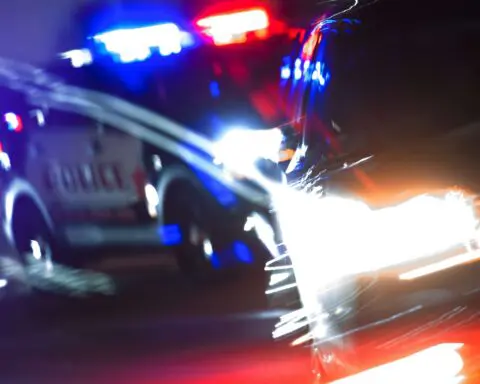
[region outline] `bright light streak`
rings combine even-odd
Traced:
[[[242,42],[246,40],[245,33],[263,30],[269,28],[269,18],[267,12],[261,8],[239,12],[217,15],[201,19],[197,21],[197,26],[203,29],[203,32],[207,35],[211,37],[216,45],[230,44],[236,42]]]
[[[278,327],[274,330],[272,334],[273,338],[279,338],[290,334],[296,331],[308,326],[310,323],[308,319],[301,319],[303,320],[289,322],[280,327]]]
[[[281,272],[279,273],[275,273],[270,276],[269,285],[269,286],[273,286],[277,285],[282,282],[286,280],[291,276],[292,272]]]
[[[463,368],[464,364],[462,357],[458,351],[462,346],[462,344],[440,344],[391,363],[376,367],[353,376],[333,382],[333,384],[382,384],[386,383],[395,384],[403,384],[411,382],[416,383],[434,383],[451,384],[463,382],[464,378],[459,376]]]
[[[280,287],[269,289],[265,292],[267,296],[275,293],[277,293],[297,287],[297,284],[295,283],[290,283],[292,284],[287,284]]]
[[[290,345],[293,347],[301,345],[306,343],[313,339],[313,334],[310,332],[307,333],[299,337],[292,342],[291,343]]]
[[[280,322],[275,326],[278,327],[282,326],[282,325],[292,321],[296,321],[302,319],[306,317],[306,314],[303,308],[296,310],[283,315],[280,318]]]
[[[400,274],[399,277],[402,280],[411,280],[415,279],[444,270],[463,264],[470,263],[474,261],[480,260],[480,251],[464,253],[460,255],[451,257],[447,259],[434,263]]]

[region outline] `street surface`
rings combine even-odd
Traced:
[[[271,333],[275,323],[284,310],[269,310],[264,293],[265,278],[261,264],[247,268],[239,278],[200,287],[191,284],[180,276],[173,266],[164,260],[139,256],[135,261],[123,258],[100,263],[90,267],[112,278],[116,285],[116,294],[109,297],[96,295],[85,298],[61,298],[45,295],[26,301],[1,304],[0,331],[0,383],[55,383],[157,384],[161,383],[184,384],[238,383],[261,384],[266,383],[294,384],[311,383],[309,349],[304,347],[290,348],[285,341],[272,341]],[[429,288],[413,285],[406,292],[395,292],[395,301],[405,309],[421,305],[427,310],[415,315],[414,328],[409,322],[392,325],[384,329],[371,329],[360,337],[359,348],[365,348],[383,338],[400,342],[450,338],[456,342],[466,343],[469,339],[477,340],[478,308],[477,293],[469,288],[475,285],[478,268],[471,268],[469,275],[446,274]],[[369,314],[381,317],[390,312],[385,306],[393,296],[389,295],[386,301],[372,301]],[[447,280],[460,286],[456,295],[450,290],[440,288]],[[428,307],[445,302],[449,306],[434,311]],[[458,296],[467,299],[466,292],[469,300],[456,301]]]
[[[28,304],[4,306],[0,332],[0,382],[5,383],[185,383],[269,383],[273,381],[283,383],[300,383],[309,381],[310,360],[307,349],[293,349],[282,343],[271,341],[271,331],[280,312],[268,310],[264,294],[264,276],[260,266],[247,271],[237,280],[199,288],[183,280],[176,271],[161,266],[145,267],[140,261],[136,267],[117,260],[113,266],[99,266],[114,276],[119,288],[117,295],[110,297],[93,297],[86,299],[60,299],[44,297]]]

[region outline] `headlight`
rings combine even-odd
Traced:
[[[293,193],[277,196],[276,208],[283,238],[294,263],[299,284],[308,287],[315,286],[317,281],[335,282],[344,277],[360,274],[394,270],[399,266],[423,265],[450,251],[477,238],[478,219],[475,214],[470,197],[456,191],[449,191],[441,194],[425,195],[417,196],[399,204],[384,209],[372,209],[363,202],[334,196],[319,199],[311,195],[297,195],[295,201]],[[303,273],[308,281],[302,284]]]
[[[279,153],[283,139],[283,135],[280,129],[274,127],[273,129],[263,130],[234,129],[229,131],[216,143],[215,150],[215,161],[224,166],[229,170],[244,175],[248,175],[255,170],[255,162],[260,159],[267,159],[277,163],[279,159]]]

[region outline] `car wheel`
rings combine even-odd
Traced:
[[[202,225],[194,222],[181,224],[181,230],[184,237],[182,245],[180,245],[177,251],[177,258],[180,269],[190,278],[198,282],[207,281],[211,279],[215,274],[215,268],[212,259],[214,256],[214,248],[211,235]]]
[[[187,194],[177,195],[175,201],[175,213],[170,217],[168,221],[179,225],[182,236],[182,243],[177,247],[176,252],[177,262],[180,269],[189,279],[197,283],[205,283],[215,280],[224,275],[218,263],[218,253],[220,249],[219,239],[220,235],[214,231],[213,227],[204,212],[205,208],[200,204],[192,202],[191,198],[192,194]]]
[[[53,236],[45,220],[39,210],[32,204],[26,203],[14,210],[14,216],[12,224],[16,249],[18,253],[19,259],[25,270],[25,274],[30,284],[33,288],[37,288],[41,287],[42,281],[47,279],[53,275],[54,245]]]

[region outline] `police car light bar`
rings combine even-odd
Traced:
[[[153,52],[157,51],[162,56],[167,56],[180,53],[183,48],[189,45],[188,33],[180,30],[176,24],[172,23],[164,23],[145,27],[118,29],[102,33],[94,36],[93,38],[95,42],[103,44],[106,51],[111,54],[118,55],[120,61],[125,63],[145,60],[151,56]]]
[[[265,9],[258,8],[235,12],[219,14],[203,18],[197,21],[196,24],[203,32],[206,35],[212,39],[215,45],[223,45],[235,43],[241,43],[247,41],[247,33],[265,33],[270,25],[269,16]]]

